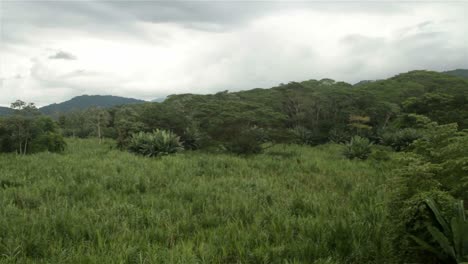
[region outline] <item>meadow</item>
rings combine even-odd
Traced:
[[[386,182],[391,176],[392,162],[360,161],[341,158],[341,146],[331,144],[315,147],[292,145],[278,145],[259,155],[246,157],[224,154],[186,152],[154,159],[133,155],[116,149],[112,140],[99,145],[96,139],[67,139],[67,151],[61,154],[42,153],[25,156],[10,154],[0,154],[0,263],[383,263],[391,257],[386,204],[390,191],[386,187]]]

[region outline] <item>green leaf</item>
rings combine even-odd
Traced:
[[[442,254],[441,254],[440,250],[437,249],[427,243],[421,239],[415,236],[411,235],[408,236],[415,241],[421,248],[425,250],[435,254],[440,259],[446,259],[446,256]]]
[[[451,224],[453,235],[453,241],[454,247],[456,252],[460,254],[463,252],[463,247],[462,249],[463,243],[462,239],[463,239],[462,235],[463,229],[463,222],[460,221],[460,218],[454,217],[451,220]]]
[[[441,232],[436,228],[432,226],[428,226],[427,228],[433,237],[438,243],[442,249],[443,249],[446,254],[456,259],[456,256],[455,251],[448,238]]]
[[[436,205],[433,199],[429,198],[427,198],[426,201],[426,203],[432,211],[437,221],[440,225],[442,228],[445,235],[450,238],[452,237],[452,233],[447,222],[446,221],[443,217]]]

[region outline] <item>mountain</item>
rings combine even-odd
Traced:
[[[353,86],[358,86],[368,84],[374,82],[374,80],[361,80],[363,81],[359,81],[359,82],[354,84]]]
[[[445,74],[446,74],[459,77],[463,78],[468,79],[468,69],[457,69],[455,70],[442,72]]]
[[[155,99],[151,100],[151,102],[160,102],[158,103],[164,102],[167,98],[167,96],[163,96],[165,97],[159,97]]]
[[[83,95],[75,97],[70,100],[61,103],[48,105],[41,108],[40,107],[40,111],[45,114],[52,114],[60,112],[69,112],[73,110],[80,110],[92,107],[101,107],[105,108],[120,105],[140,103],[144,103],[145,101],[137,99],[106,95],[105,96],[97,95]]]
[[[0,107],[0,116],[5,115],[7,115],[11,113],[13,111],[9,108],[5,107]]]

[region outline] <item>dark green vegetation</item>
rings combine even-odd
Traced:
[[[154,157],[167,155],[176,153],[184,149],[179,137],[173,133],[169,131],[161,130],[156,130],[151,133],[147,133],[141,132],[133,134],[128,145],[128,148],[131,152],[149,157]]]
[[[410,237],[417,242],[423,248],[437,255],[441,259],[447,261],[453,260],[459,263],[464,263],[468,262],[468,221],[465,215],[464,205],[462,201],[455,203],[456,215],[452,217],[450,221],[447,221],[435,203],[432,199],[427,199],[426,204],[431,210],[435,219],[437,220],[437,225],[441,227],[439,228],[433,225],[428,225],[427,228],[432,237],[433,240],[436,241],[442,250],[441,253],[439,248],[434,247],[420,238],[413,236]]]
[[[423,71],[414,71],[385,80],[377,81],[355,86],[342,82],[336,82],[329,79],[304,81],[300,83],[294,82],[269,89],[257,89],[230,93],[226,91],[211,95],[186,94],[169,96],[163,103],[148,103],[129,105],[110,109],[103,119],[100,130],[104,136],[114,138],[124,145],[132,133],[141,131],[150,132],[156,129],[172,130],[184,140],[184,134],[188,128],[197,130],[206,139],[204,143],[211,145],[221,143],[226,147],[239,140],[238,135],[254,128],[263,130],[263,139],[275,142],[290,142],[296,128],[302,129],[307,138],[303,138],[306,144],[315,145],[331,141],[341,142],[348,141],[352,135],[365,136],[374,141],[381,141],[383,134],[413,127],[406,116],[411,113],[424,115],[441,124],[457,123],[460,129],[468,128],[467,100],[468,96],[468,80],[439,73]],[[66,115],[62,115],[59,119],[66,135],[73,135],[83,137],[97,135],[97,122],[88,121],[96,115],[80,111],[76,111]],[[244,136],[245,140],[255,137],[251,134]]]
[[[468,204],[468,80],[445,74],[426,71],[413,71],[384,80],[364,82],[354,86],[328,79],[289,83],[268,89],[259,89],[230,93],[226,91],[211,95],[186,94],[169,96],[164,102],[135,104],[107,108],[97,107],[61,114],[54,123],[47,117],[54,130],[38,130],[38,137],[58,132],[56,125],[70,138],[63,154],[42,153],[31,155],[4,154],[0,156],[0,170],[2,213],[0,228],[0,261],[59,263],[102,263],[111,259],[117,263],[428,263],[463,263],[467,246],[465,225],[459,206],[455,209],[453,205]],[[0,119],[0,129],[25,114],[33,123],[44,118],[40,115],[26,115],[31,105],[26,105],[11,117]],[[13,130],[3,132],[3,142],[12,142],[18,138]],[[442,219],[451,224],[450,230],[441,226]],[[15,151],[22,154],[34,151]]]
[[[403,152],[399,160],[401,167],[396,171],[398,176],[393,179],[393,197],[390,204],[390,211],[396,236],[394,239],[395,247],[401,258],[409,263],[434,263],[434,258],[438,259],[439,263],[462,263],[460,256],[454,258],[451,254],[447,255],[446,247],[440,244],[440,240],[433,237],[430,226],[440,227],[440,218],[451,219],[459,210],[452,205],[462,200],[466,203],[468,199],[468,154],[468,130],[459,131],[456,124],[439,125],[422,116],[411,115],[417,125],[424,128],[419,130],[423,135],[409,146],[411,152]],[[426,250],[421,251],[415,250],[414,239],[410,239],[411,236],[420,238],[432,247],[436,248],[441,252],[437,255]],[[462,229],[455,229],[450,237],[466,237],[456,247],[468,248],[467,231]],[[428,199],[433,200],[442,207],[440,215],[433,213],[434,209],[427,205]]]
[[[350,142],[346,144],[343,152],[344,156],[350,159],[360,159],[364,160],[367,159],[372,152],[372,144],[369,140],[369,139],[358,136],[355,136],[350,139]]]
[[[35,104],[27,104],[19,100],[12,104],[13,114],[0,120],[0,152],[13,152],[22,155],[44,151],[57,152],[63,151],[65,147],[65,143],[63,138],[59,131],[58,125],[50,117],[42,116],[34,105]]]

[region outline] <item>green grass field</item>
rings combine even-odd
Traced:
[[[137,156],[115,149],[110,141],[101,145],[91,140],[68,140],[68,148],[64,154],[43,153],[27,156],[0,154],[0,263],[386,263],[391,256],[386,202],[390,193],[385,184],[391,173],[392,162],[352,161],[342,158],[340,145],[326,145],[314,148],[310,147],[278,145],[257,156],[246,157],[198,152],[189,152],[153,159]]]

